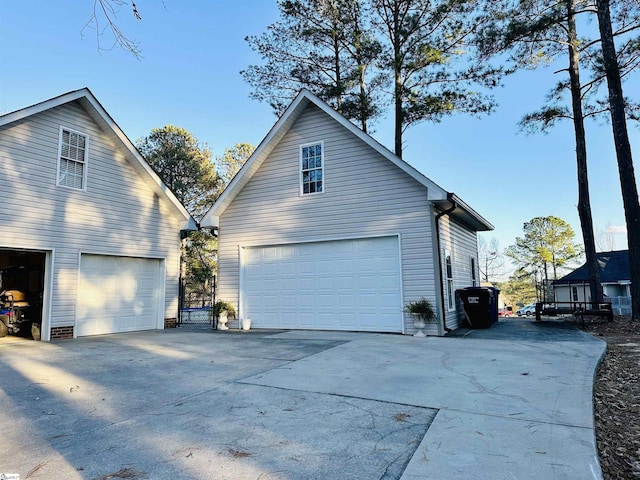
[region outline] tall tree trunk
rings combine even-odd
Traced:
[[[403,114],[402,89],[403,91],[402,82],[402,71],[396,66],[395,79],[395,154],[402,159],[402,151],[403,147],[402,142]]]
[[[361,42],[363,33],[361,29],[359,21],[359,11],[357,16],[354,20],[355,29],[354,36],[354,47],[357,66],[359,89],[359,103],[361,126],[364,133],[367,133],[367,125],[369,114],[369,108],[366,81],[366,68],[363,57],[362,50],[363,47]]]
[[[367,130],[367,123],[369,112],[368,113],[369,106],[367,93],[366,88],[365,71],[366,71],[364,67],[360,66],[359,68],[360,86],[360,98],[361,120],[361,126],[364,133],[368,133]]]
[[[402,61],[400,48],[401,40],[400,17],[399,6],[399,2],[394,2],[393,9],[393,19],[394,23],[393,28],[394,69],[394,96],[395,118],[395,154],[402,159],[402,133],[404,120],[403,109],[403,89],[402,66]]]
[[[588,182],[586,139],[581,94],[581,86],[579,64],[578,42],[575,18],[574,0],[565,0],[567,9],[568,28],[569,40],[568,44],[569,56],[569,72],[573,119],[576,147],[577,174],[578,180],[578,210],[585,250],[586,262],[592,302],[601,302],[601,290],[597,260]]]
[[[547,300],[548,287],[549,283],[548,276],[548,265],[546,261],[544,263],[544,276],[543,291],[543,295],[542,302],[546,302]]]
[[[333,36],[334,46],[333,44],[334,52],[334,64],[336,79],[336,91],[337,111],[342,114],[342,101],[343,85],[341,75],[340,47],[339,39],[337,33],[334,32]]]
[[[640,206],[634,171],[631,149],[627,130],[624,99],[611,24],[609,4],[609,0],[596,0],[604,66],[607,80],[612,126],[626,220],[631,279],[632,313],[632,320],[640,321]]]

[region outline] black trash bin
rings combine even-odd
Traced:
[[[464,311],[467,325],[473,328],[488,328],[498,321],[498,297],[500,290],[494,287],[467,287],[467,288],[456,290],[463,303]]]

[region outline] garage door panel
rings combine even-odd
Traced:
[[[294,262],[286,261],[285,261],[280,264],[280,274],[283,276],[291,275],[295,275],[297,268],[296,264]]]
[[[136,316],[132,315],[133,316],[127,316],[123,315],[118,317],[116,321],[117,330],[122,332],[123,331],[130,331],[134,330],[137,326],[138,322]]]
[[[281,308],[280,296],[270,295],[264,295],[262,304],[265,309],[277,309]]]
[[[384,237],[342,241],[321,242],[271,247],[248,248],[243,256],[243,315],[250,317],[256,327],[275,328],[333,329],[402,332],[401,280],[399,262],[399,242],[397,237]],[[269,262],[276,257],[278,266],[276,278],[266,274],[267,257]],[[279,298],[279,303],[272,302],[274,297]],[[268,305],[264,302],[267,297],[270,301]]]
[[[338,313],[337,315],[338,321],[338,325],[343,328],[351,328],[355,326],[359,327],[360,321],[356,319],[356,315],[353,313]]]
[[[315,316],[314,312],[306,312],[302,311],[300,312],[299,313],[299,322],[300,326],[305,327],[311,328],[314,327],[315,323]]]
[[[377,292],[384,289],[388,288],[387,282],[389,282],[389,279],[385,279],[383,276],[366,274],[360,276],[360,291],[364,293]],[[392,289],[395,286],[396,278],[394,276],[391,280]]]
[[[316,271],[314,261],[307,259],[305,254],[305,259],[301,260],[298,264],[298,273],[301,275],[306,275],[311,276],[315,275]]]
[[[341,276],[336,278],[335,279],[335,284],[337,288],[338,291],[342,290],[349,289],[353,288],[354,284],[354,280],[352,276]]]
[[[338,295],[337,300],[337,306],[341,309],[346,308],[352,310],[356,307],[356,299],[355,295],[351,294],[341,294],[343,295]]]
[[[379,257],[374,259],[374,264],[376,271],[381,272],[395,272],[397,264],[397,259],[391,258],[389,257],[385,258],[381,258]]]
[[[283,310],[290,309],[296,309],[298,306],[298,299],[296,295],[284,295],[282,296],[281,297],[281,306]]]
[[[257,265],[250,264],[252,265],[247,266],[247,273],[252,276],[258,276],[262,274],[262,265],[260,264],[255,264]],[[254,260],[252,261],[261,261],[258,259]]]
[[[358,259],[358,263],[357,267],[359,272],[362,274],[373,274],[377,271],[380,271],[376,267],[374,263],[369,259]]]
[[[277,278],[272,278],[268,276],[264,276],[263,279],[262,283],[263,285],[264,291],[269,292],[279,292],[279,287],[280,283]]]
[[[397,302],[397,297],[395,293],[380,293],[376,298],[378,307],[382,309],[391,310],[396,308]],[[373,304],[373,301],[366,304]]]
[[[379,316],[379,320],[382,325],[391,328],[397,323],[397,318],[395,314],[389,313],[381,313]]]
[[[299,291],[302,292],[307,292],[312,293],[316,291],[316,282],[314,278],[299,278]]]
[[[257,278],[253,278],[255,279],[247,280],[247,291],[250,292],[257,292],[262,286],[262,280]]]
[[[277,263],[266,263],[263,268],[263,274],[268,277],[276,277],[276,279],[279,275],[279,267]]]
[[[396,283],[396,275],[379,275],[377,278],[380,290],[394,290]]]
[[[317,271],[318,275],[333,275],[336,269],[334,262],[327,258],[328,259],[321,259],[317,261]]]
[[[263,249],[262,253],[263,257],[263,259],[268,261],[270,260],[274,260],[278,259],[278,248],[276,247],[268,247]]]
[[[361,324],[361,328],[367,330],[372,330],[380,323],[384,324],[384,322],[379,322],[378,316],[374,313],[363,313],[360,317]]]
[[[337,270],[338,274],[347,274],[351,276],[352,274],[355,270],[354,260],[352,259],[343,259],[337,261]]]
[[[294,295],[295,294],[297,290],[297,286],[295,280],[291,278],[283,278],[280,284],[280,292],[283,294],[290,294]]]
[[[297,314],[292,312],[284,312],[279,316],[275,313],[266,316],[265,319],[268,322],[277,322],[280,317],[282,320],[282,326],[285,328],[295,328],[297,325]]]
[[[333,283],[334,277],[322,276],[317,279],[316,285],[316,290],[321,294],[329,294],[333,295],[336,290],[335,286]]]
[[[160,311],[159,301],[163,287],[164,279],[161,273],[161,260],[82,254],[79,278],[76,329],[77,336],[124,332],[157,328]]]

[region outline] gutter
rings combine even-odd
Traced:
[[[452,193],[448,192],[447,195],[447,199],[452,205],[451,207],[437,214],[435,218],[436,236],[436,240],[438,257],[438,261],[440,268],[440,273],[441,277],[444,270],[442,264],[440,230],[440,226],[439,222],[440,218],[453,212],[458,206]],[[448,334],[453,330],[446,326],[446,315],[444,287],[444,284],[441,280],[440,285],[440,292],[441,310],[443,314],[442,318],[443,328]]]

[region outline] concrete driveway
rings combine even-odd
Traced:
[[[595,446],[591,397],[594,372],[605,347],[604,342],[559,323],[533,324],[527,320],[509,320],[487,330],[461,331],[455,337],[424,339],[394,335],[323,332],[226,332],[171,330],[95,337],[51,343],[35,342],[0,343],[0,473],[20,473],[20,478],[171,479],[588,479],[601,479]]]

